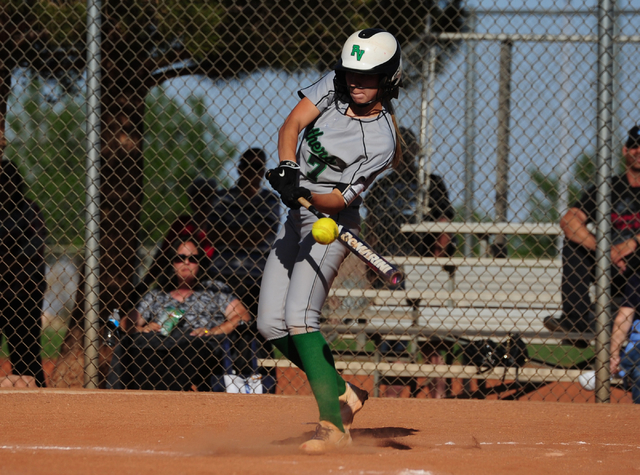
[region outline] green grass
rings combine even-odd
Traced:
[[[557,365],[565,367],[571,367],[588,360],[592,359],[594,355],[594,351],[591,347],[583,349],[565,345],[529,344],[529,355],[537,360],[541,360],[550,365]]]
[[[59,354],[62,343],[66,334],[67,328],[62,328],[58,330],[48,327],[44,329],[41,340],[42,348],[41,357],[44,359],[56,358]],[[9,358],[9,351],[5,336],[3,334],[2,339],[2,344],[0,348],[0,358]]]
[[[594,351],[591,347],[582,349],[566,345],[534,344],[528,344],[528,349],[529,357],[538,361],[542,361],[551,366],[571,367],[592,359],[594,355]],[[337,353],[342,353],[357,352],[357,343],[355,339],[336,339],[330,346],[332,350]],[[454,361],[462,363],[461,353],[462,349],[459,344],[454,344],[451,350],[455,356]],[[375,343],[369,339],[365,344],[364,351],[371,354],[375,351]],[[418,355],[418,363],[422,360],[421,355]]]
[[[357,347],[358,343],[355,339],[342,339],[338,338],[332,342],[330,346],[332,351],[339,352],[356,352],[358,351]],[[375,350],[375,343],[369,339],[365,344],[364,351],[368,353],[373,353]]]

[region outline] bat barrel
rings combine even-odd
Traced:
[[[399,284],[404,278],[403,274],[400,270],[377,253],[366,243],[348,229],[342,228],[337,239],[350,250],[354,254],[364,262],[373,270],[388,282],[395,284]]]

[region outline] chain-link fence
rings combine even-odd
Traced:
[[[382,174],[363,195],[361,236],[380,254],[404,271],[403,284],[389,285],[352,254],[344,262],[323,309],[321,327],[341,373],[376,395],[556,400],[631,400],[617,367],[610,364],[609,344],[615,357],[634,334],[635,276],[640,216],[640,132],[634,131],[640,97],[635,82],[639,38],[634,27],[640,14],[630,2],[567,1],[558,3],[478,1],[313,2],[295,1],[156,2],[103,0],[58,2],[9,0],[0,6],[0,111],[3,148],[0,271],[3,384],[158,389],[308,393],[304,376],[258,334],[255,323],[264,261],[287,212],[263,176],[278,163],[277,131],[299,99],[297,91],[324,76],[336,62],[347,36],[364,27],[383,27],[395,35],[403,48],[404,82],[395,109],[404,143],[402,164]],[[623,358],[622,366],[633,374],[633,361]]]

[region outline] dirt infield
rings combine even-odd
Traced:
[[[354,425],[352,446],[343,452],[320,456],[307,456],[297,453],[297,446],[310,435],[317,413],[313,399],[307,396],[272,396],[195,393],[0,389],[0,403],[3,410],[0,434],[0,474],[87,474],[133,473],[176,474],[222,473],[227,474],[395,474],[399,475],[478,474],[623,474],[640,472],[640,406],[625,404],[608,405],[466,400],[370,399]]]

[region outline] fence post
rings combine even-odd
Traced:
[[[475,177],[475,138],[476,134],[475,123],[476,114],[475,103],[476,64],[477,58],[475,49],[477,41],[473,40],[467,40],[466,57],[465,90],[465,137],[464,154],[465,158],[464,195],[464,221],[471,222],[473,218],[474,207]],[[468,234],[464,236],[464,255],[470,258],[473,254],[474,238],[472,234]],[[470,11],[469,20],[469,28],[474,33],[477,19],[474,13]]]
[[[508,201],[509,146],[511,70],[513,41],[508,39],[501,42],[500,47],[499,81],[498,104],[497,154],[495,196],[495,222],[505,222],[507,217]],[[507,257],[506,239],[504,235],[496,235],[493,252],[494,257]]]
[[[434,45],[435,39],[429,34],[428,40],[429,44],[427,61],[423,61],[423,77],[421,105],[420,144],[421,148],[419,162],[419,200],[417,210],[417,222],[422,222],[429,213],[429,197],[430,177],[432,165],[431,159],[433,152],[433,139],[434,101],[435,97],[434,88],[435,76],[436,50]]]
[[[100,82],[101,76],[100,63],[101,59],[100,48],[100,37],[101,23],[100,0],[88,0],[87,7],[87,146],[86,179],[86,223],[85,246],[85,270],[86,276],[85,291],[85,387],[94,388],[98,387],[99,343],[99,226],[100,213],[99,209],[100,155]]]
[[[613,0],[599,0],[598,5],[598,77],[597,120],[597,172],[596,176],[597,190],[596,238],[597,242],[596,255],[596,300],[595,304],[596,328],[596,359],[595,363],[596,379],[596,402],[610,402],[610,375],[608,366],[610,333],[608,327],[611,317],[611,297],[610,293],[611,277],[610,273],[611,259],[610,255],[611,243],[611,207],[610,182],[612,155],[612,103],[613,99],[612,88],[613,28],[613,14],[614,4]]]

